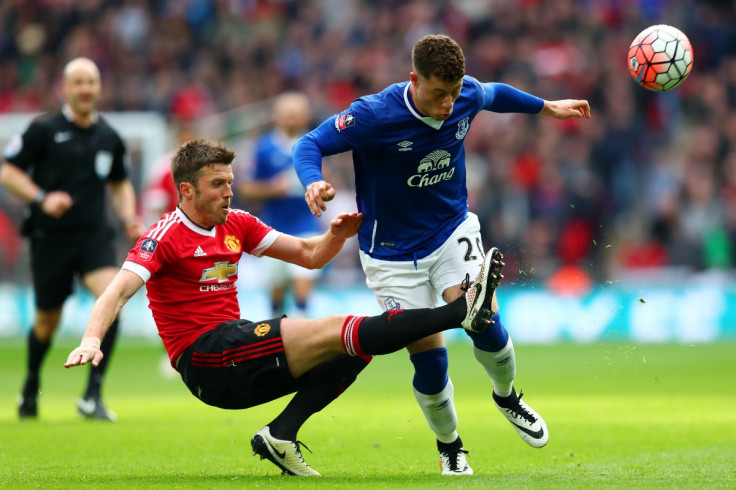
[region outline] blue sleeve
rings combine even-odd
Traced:
[[[544,105],[544,100],[506,84],[500,83],[483,83],[486,93],[485,103],[482,109],[500,113],[508,113],[513,112],[517,113],[536,114],[540,112]]]
[[[345,138],[341,138],[339,134],[335,129],[335,121],[337,116],[333,116],[322,123],[319,127],[300,138],[294,146],[292,152],[296,172],[302,184],[305,188],[312,183],[324,179],[321,171],[322,157],[344,152],[353,148]]]

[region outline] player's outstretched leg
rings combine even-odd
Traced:
[[[504,264],[502,261],[503,256],[497,248],[493,247],[487,253],[480,271],[473,284],[469,286],[466,292],[467,312],[466,316],[462,323],[462,327],[471,332],[481,332],[487,329],[492,322],[491,317],[495,314],[492,310],[492,300],[495,289],[497,288],[502,277],[501,270]]]
[[[273,463],[282,470],[282,474],[294,476],[322,476],[310,467],[305,462],[299,447],[303,445],[300,441],[279,440],[270,435],[269,427],[265,426],[259,430],[251,440],[251,444],[253,451],[253,455],[259,455],[261,459],[267,459]]]
[[[494,403],[499,410],[509,421],[518,434],[526,443],[535,448],[542,448],[547,444],[549,437],[547,427],[543,419],[530,407],[522,400],[523,392],[518,394],[518,396],[513,387],[510,396],[504,397],[498,396],[494,391],[493,395]]]

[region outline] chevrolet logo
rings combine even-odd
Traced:
[[[204,269],[200,281],[203,282],[211,281],[215,279],[221,283],[226,282],[228,278],[236,274],[238,270],[238,264],[229,264],[226,260],[221,262],[216,262],[212,268]]]

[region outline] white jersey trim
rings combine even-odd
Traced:
[[[377,230],[377,220],[375,220],[372,232],[371,241],[371,245],[370,249],[368,253],[372,253],[374,249],[375,243],[375,238]]]
[[[188,228],[194,232],[204,236],[213,237],[213,239],[216,235],[216,226],[209,230],[202,228],[191,221],[181,209],[178,206],[175,211],[176,214],[184,225]]]
[[[439,130],[443,125],[444,121],[439,121],[434,119],[430,117],[424,116],[418,113],[413,107],[409,99],[409,88],[412,82],[408,82],[406,86],[404,92],[404,99],[406,106],[413,115],[418,119],[434,129]]]
[[[143,266],[134,262],[130,261],[125,261],[122,266],[121,269],[130,271],[134,273],[140,277],[145,283],[149,280],[151,276],[151,272]]]
[[[179,217],[176,213],[172,212],[167,214],[153,226],[146,236],[147,238],[151,238],[155,240],[160,240],[169,228],[174,224],[181,221]]]
[[[265,250],[267,250],[282,233],[274,229],[273,229],[267,233],[261,241],[250,253],[252,256],[260,257]]]

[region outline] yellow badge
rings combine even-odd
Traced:
[[[226,247],[231,251],[239,254],[242,250],[240,241],[237,237],[230,235],[226,235],[224,241]]]
[[[260,324],[255,327],[254,329],[254,333],[258,336],[265,336],[270,330],[271,326],[269,324],[263,323],[265,324]]]

